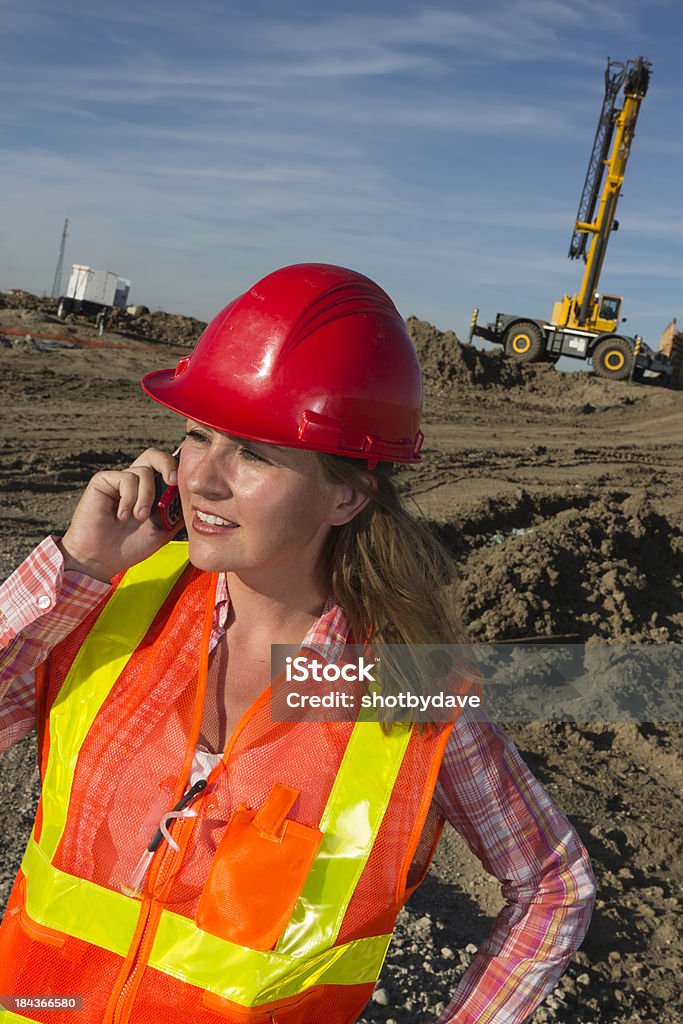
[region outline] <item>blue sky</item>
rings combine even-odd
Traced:
[[[678,0],[501,0],[371,3],[165,1],[0,0],[3,45],[0,162],[0,285],[50,293],[64,217],[71,219],[65,260],[109,269],[133,280],[131,300],[206,319],[260,277],[281,264],[312,260],[351,265],[387,288],[404,315],[415,314],[464,335],[474,304],[485,320],[500,310],[549,317],[555,300],[578,287],[582,266],[566,255],[602,97],[605,60],[646,56],[653,64],[652,85],[643,105],[618,215],[622,227],[611,241],[600,289],[624,295],[629,328],[654,343],[672,315],[683,319],[682,98],[683,7]]]

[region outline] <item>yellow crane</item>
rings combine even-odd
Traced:
[[[555,303],[551,321],[499,312],[495,321],[484,326],[478,324],[479,309],[475,309],[471,323],[469,341],[475,335],[503,345],[508,355],[521,361],[556,361],[562,355],[590,361],[597,375],[614,379],[641,378],[647,369],[670,378],[671,365],[667,357],[652,350],[639,336],[631,337],[620,330],[621,296],[599,294],[599,282],[610,234],[619,227],[615,216],[641,105],[648,89],[651,65],[644,57],[626,63],[608,60],[605,75],[605,92],[569,249],[569,257],[586,261],[580,291]]]

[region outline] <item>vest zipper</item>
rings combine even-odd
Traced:
[[[126,1024],[131,1008],[129,997],[132,985],[140,967],[146,965],[158,921],[158,912],[152,928],[149,923],[152,912],[158,905],[155,897],[151,896],[147,899],[146,918],[137,946],[128,976],[121,989],[110,1018],[105,1020],[105,1024]],[[267,687],[254,701],[237,724],[226,747],[221,763],[215,767],[204,782],[203,790],[225,767],[237,738],[247,723],[270,697],[271,687]],[[176,852],[167,845],[160,858],[157,872],[152,881],[152,869],[155,861],[151,862],[149,871],[150,891],[157,889],[159,880],[165,865]],[[181,820],[175,836],[176,841],[180,840],[186,830],[194,824],[194,820]],[[196,789],[195,796],[200,795],[199,782],[191,789]],[[179,801],[184,805],[189,793]],[[180,856],[185,854],[181,845]],[[156,833],[150,846],[157,838]],[[155,848],[158,853],[158,841]],[[151,943],[149,937],[151,931]]]
[[[127,1005],[133,983],[140,969],[146,965],[153,943],[160,914],[157,896],[153,895],[143,898],[145,921],[128,975],[120,991],[111,1018],[111,1024],[126,1024],[132,1006]],[[167,844],[157,861],[158,869],[152,879],[153,864],[150,864],[149,887],[151,893],[162,894],[168,871],[176,851]],[[181,810],[206,789],[207,783],[206,779],[200,779],[175,806],[172,810]],[[180,846],[184,834],[195,822],[191,819],[181,819],[175,831],[174,839]],[[148,850],[153,853],[158,852],[163,836],[159,829],[149,844]],[[179,854],[182,859],[184,852],[182,845]]]
[[[128,1016],[125,1006],[129,992],[140,965],[141,952],[145,942],[150,922],[150,915],[153,905],[153,901],[151,900],[147,903],[145,923],[128,977],[122,987],[111,1019],[113,1024],[120,1024],[124,1019],[124,1015]]]

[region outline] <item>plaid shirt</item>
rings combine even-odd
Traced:
[[[493,723],[461,717],[446,746],[434,796],[437,807],[462,836],[488,872],[500,880],[506,903],[462,978],[437,1024],[520,1024],[529,1017],[544,995],[553,988],[584,936],[591,916],[595,887],[588,857],[575,831],[529,771],[511,740]],[[0,752],[18,741],[35,727],[34,670],[48,654],[110,591],[109,585],[75,572],[64,572],[61,554],[51,537],[46,539],[0,588]],[[348,625],[343,610],[330,600],[303,643],[336,660],[346,640]],[[218,586],[211,644],[212,648],[224,634],[229,602],[224,575]]]

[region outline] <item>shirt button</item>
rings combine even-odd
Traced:
[[[41,595],[36,602],[38,607],[42,610],[46,610],[51,606],[52,602],[48,595]]]

